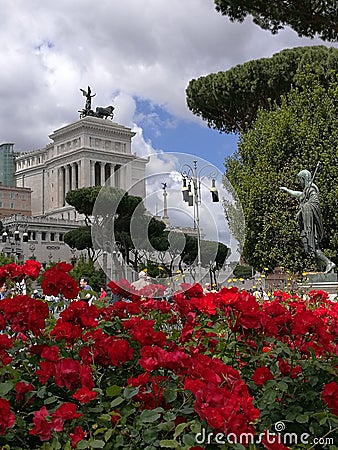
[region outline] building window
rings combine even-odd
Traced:
[[[4,206],[3,205],[1,200],[0,203],[0,207]]]
[[[63,237],[64,237],[63,233],[60,233],[59,236],[59,241],[63,242]]]
[[[14,203],[10,203],[10,208],[14,209]]]
[[[55,241],[55,233],[50,233],[50,241]]]
[[[46,232],[41,232],[41,240],[44,241],[46,240]]]

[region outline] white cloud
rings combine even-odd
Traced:
[[[123,109],[128,103],[119,100],[121,96],[142,98],[164,107],[177,118],[195,119],[185,105],[185,91],[189,80],[211,72],[228,69],[234,65],[251,59],[269,56],[285,47],[319,44],[320,40],[299,39],[293,31],[287,30],[274,37],[246,20],[243,24],[231,23],[215,11],[213,1],[197,0],[145,0],[141,6],[139,0],[126,0],[119,2],[104,0],[94,3],[88,0],[46,0],[42,2],[38,0],[1,0],[0,32],[2,69],[0,73],[0,92],[1,142],[11,141],[16,143],[16,148],[25,150],[45,145],[48,140],[46,136],[55,129],[76,119],[84,103],[79,89],[90,85],[96,93],[95,105],[107,105],[116,100],[116,117],[124,121],[126,113]]]

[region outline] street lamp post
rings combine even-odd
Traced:
[[[13,254],[14,256],[14,262],[17,263],[18,259],[20,259],[23,254],[23,250],[21,247],[21,241],[27,243],[29,239],[28,238],[28,234],[26,228],[23,232],[21,236],[21,234],[17,226],[13,234],[7,229],[4,230],[1,236],[1,240],[3,244],[8,244],[9,246],[7,249],[4,245],[3,251],[8,255]]]
[[[203,178],[207,177],[212,180],[210,191],[211,193],[213,202],[219,202],[218,191],[215,184],[215,181],[217,177],[217,173],[214,166],[207,164],[198,169],[197,164],[197,160],[194,160],[192,166],[188,164],[184,164],[181,170],[181,174],[183,182],[182,188],[183,200],[188,203],[188,205],[194,207],[194,228],[196,229],[197,237],[197,264],[200,280],[202,279],[201,264],[201,244],[200,221],[200,217],[199,208],[201,204],[201,185]],[[208,168],[211,172],[203,174]]]

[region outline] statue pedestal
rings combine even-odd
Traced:
[[[338,280],[337,273],[331,272],[332,273],[314,272],[308,272],[306,275],[301,287],[309,291],[312,290],[320,290],[328,292],[330,294],[338,295]]]
[[[332,272],[328,273],[318,272],[308,272],[307,274],[306,272],[305,280],[306,284],[320,283],[333,282],[338,282],[337,273]]]

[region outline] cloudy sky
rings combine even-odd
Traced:
[[[213,0],[102,0],[94,2],[87,0],[0,0],[0,51],[1,59],[0,82],[0,142],[14,142],[16,150],[30,150],[42,147],[49,142],[48,136],[56,129],[79,118],[77,111],[84,106],[84,98],[79,89],[90,85],[96,96],[93,100],[93,106],[115,105],[115,121],[138,130],[138,137],[135,141],[134,150],[140,153],[155,150],[189,153],[206,158],[222,170],[224,157],[236,149],[236,137],[221,135],[216,131],[208,129],[202,122],[191,114],[186,105],[185,90],[190,79],[228,68],[252,59],[270,56],[286,47],[323,44],[321,40],[299,39],[293,31],[287,30],[275,36],[257,27],[249,20],[242,24],[231,23],[215,11]]]

